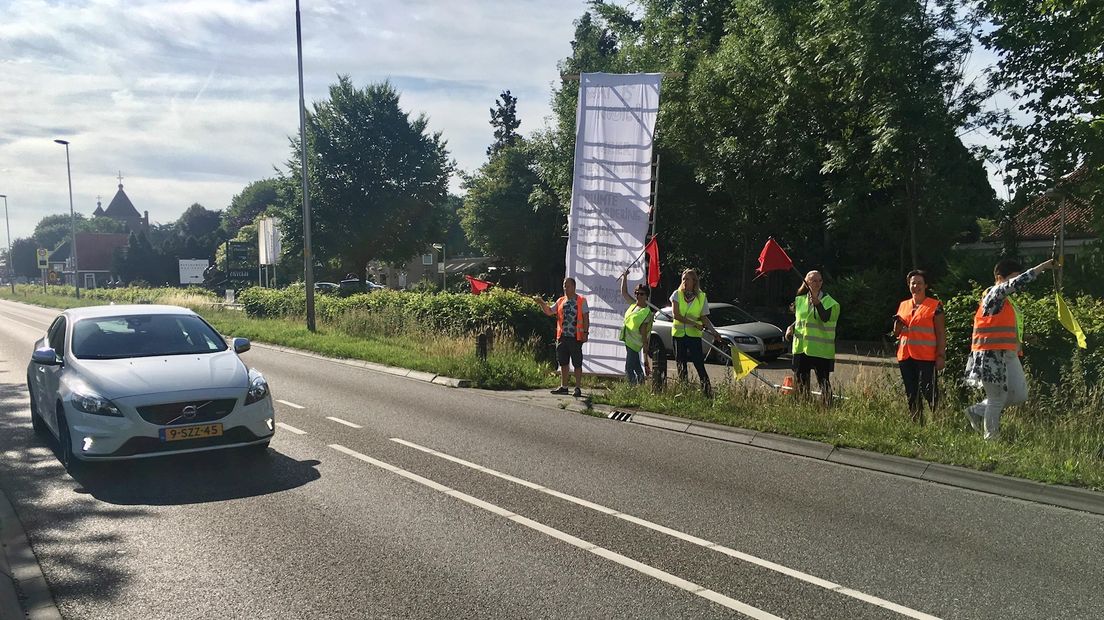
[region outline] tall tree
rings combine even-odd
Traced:
[[[494,141],[487,149],[488,156],[493,156],[501,150],[515,145],[521,136],[516,132],[521,123],[516,111],[517,98],[511,95],[510,90],[504,90],[495,103],[495,107],[490,109],[491,124],[494,129]]]
[[[32,238],[20,238],[14,240],[11,247],[12,261],[12,268],[15,275],[30,278],[41,276],[37,261],[37,251],[39,244]]]
[[[223,215],[223,224],[227,234],[231,236],[236,235],[239,228],[253,222],[256,217],[278,204],[278,191],[280,180],[271,178],[251,182],[238,194],[234,196]]]
[[[412,119],[400,106],[399,93],[387,81],[357,89],[347,76],[342,76],[330,87],[328,100],[316,102],[307,116],[313,251],[320,260],[336,259],[345,271],[362,274],[370,260],[376,259],[395,264],[404,262],[444,235],[448,179],[454,167],[440,134],[428,132],[428,119],[424,114]],[[293,202],[284,205],[281,213],[288,253],[302,253],[302,213],[291,205],[301,202],[297,183]],[[292,139],[293,153],[288,165],[291,178],[298,179],[301,151],[297,140]]]

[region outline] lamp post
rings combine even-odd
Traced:
[[[8,215],[7,195],[0,195],[4,200],[6,229],[7,233],[7,258],[6,262],[7,270],[7,275],[11,287],[11,291],[14,296],[15,291],[13,273],[10,231],[10,221]]]
[[[447,292],[447,286],[446,279],[447,275],[446,266],[445,244],[432,244],[433,248],[441,251],[442,261],[441,260],[442,283],[442,292]]]
[[[296,0],[296,33],[298,68],[301,168],[303,203],[303,232],[304,274],[306,301],[306,319],[308,331],[314,332],[316,328],[315,321],[315,313],[313,259],[311,248],[311,234],[310,211],[307,165],[308,147],[305,132],[305,109],[302,54],[301,33],[301,24],[299,0]]]
[[[69,190],[69,194],[71,221],[71,254],[76,298],[80,299],[80,290],[79,273],[77,253],[76,224],[73,202],[71,176],[71,170],[69,152],[69,142],[65,140],[55,139],[54,142],[65,146],[67,166],[67,174]]]

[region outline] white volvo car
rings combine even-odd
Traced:
[[[50,431],[59,441],[61,462],[70,469],[86,461],[102,461],[227,448],[242,448],[265,452],[275,430],[275,417],[268,386],[261,373],[246,367],[238,355],[250,349],[249,340],[235,337],[231,347],[208,323],[191,310],[172,306],[144,305],[112,305],[65,310],[35,345],[27,376],[33,427],[38,432]]]

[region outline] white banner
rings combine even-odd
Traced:
[[[639,74],[625,75],[584,73],[580,77],[573,187],[566,258],[566,274],[576,279],[578,293],[586,298],[590,311],[590,335],[584,350],[584,371],[591,374],[625,374],[625,347],[618,337],[628,303],[621,298],[618,277],[643,250],[648,232],[654,130],[659,107],[660,74]],[[639,260],[630,273],[630,282],[643,278],[643,263]]]
[[[277,262],[281,249],[281,236],[275,218],[262,218],[258,224],[258,253],[260,265],[273,265]]]
[[[180,284],[202,284],[204,281],[204,272],[209,264],[207,259],[178,259],[179,269],[179,276]]]

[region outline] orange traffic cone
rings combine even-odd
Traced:
[[[792,393],[794,389],[793,380],[793,376],[785,376],[779,390],[784,394],[788,394]]]

